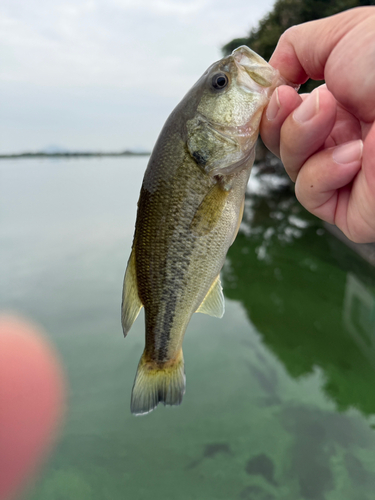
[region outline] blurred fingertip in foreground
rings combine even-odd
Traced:
[[[63,419],[66,394],[66,385],[61,364],[55,351],[41,332],[39,328],[17,317],[0,315],[0,472],[0,500],[10,500],[30,483],[55,441]]]

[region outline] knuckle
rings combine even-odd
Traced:
[[[287,42],[291,41],[290,40],[290,39],[294,39],[298,30],[298,25],[293,25],[284,31],[280,38],[280,41]]]

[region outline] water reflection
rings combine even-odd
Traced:
[[[4,268],[1,300],[6,307],[25,312],[46,329],[62,358],[70,384],[69,409],[63,436],[31,497],[35,500],[81,499],[100,500],[128,498],[236,500],[372,500],[375,487],[375,432],[371,425],[375,411],[373,337],[375,279],[374,270],[329,234],[295,202],[287,182],[272,173],[252,179],[258,194],[247,199],[244,222],[237,240],[230,250],[223,278],[228,301],[226,313],[221,320],[198,314],[193,317],[184,342],[188,383],[184,404],[176,408],[163,408],[142,419],[131,417],[128,406],[134,374],[144,342],[144,321],[139,319],[124,342],[119,321],[119,307],[124,267],[131,245],[139,187],[147,161],[143,159],[110,159],[94,161],[2,163],[2,212],[0,260]]]
[[[363,488],[368,491],[373,491],[375,484],[375,474],[367,470],[368,462],[357,457],[358,449],[363,449],[369,448],[369,444],[364,433],[360,431],[356,419],[340,414],[323,411],[310,407],[296,406],[285,408],[281,415],[284,428],[294,436],[294,441],[290,449],[291,458],[289,474],[297,479],[300,497],[307,500],[326,500],[339,483],[345,496],[340,495],[331,498],[355,499],[362,498],[366,500],[367,496],[361,496]]]
[[[256,456],[252,458],[247,462],[246,466],[246,470],[247,474],[252,475],[259,475],[263,477],[269,484],[278,485],[274,478],[275,471],[275,467],[273,461],[266,455],[262,453],[262,454]]]
[[[256,192],[247,197],[243,222],[238,237],[228,253],[228,261],[223,273],[224,288],[227,296],[242,303],[251,322],[257,327],[263,341],[284,365],[291,376],[297,378],[313,372],[317,367],[323,370],[325,381],[323,390],[335,403],[338,410],[344,410],[354,406],[367,415],[375,413],[375,393],[373,389],[375,377],[375,270],[339,241],[325,232],[319,221],[304,210],[291,194],[289,184],[275,182],[269,183],[266,176],[257,176],[255,184]],[[261,383],[270,385],[271,381],[266,380]]]
[[[369,357],[375,364],[375,293],[373,292],[352,273],[348,273],[347,278],[343,314],[344,323],[347,329],[355,341],[360,347],[365,356]]]

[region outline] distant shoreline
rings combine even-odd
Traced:
[[[0,159],[34,158],[62,158],[93,157],[111,157],[134,156],[148,156],[152,153],[148,152],[137,152],[126,151],[122,152],[58,152],[54,153],[36,152],[35,153],[29,152],[17,154],[0,154]]]

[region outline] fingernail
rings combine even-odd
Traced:
[[[276,118],[277,115],[280,108],[280,103],[278,93],[278,89],[276,88],[272,95],[271,99],[268,105],[266,112],[266,116],[268,120],[272,120]]]
[[[306,122],[312,118],[318,113],[319,109],[319,90],[316,90],[309,95],[300,105],[294,112],[293,116],[296,121],[302,123]]]
[[[355,140],[357,141],[352,141],[342,145],[338,146],[333,150],[332,157],[335,162],[341,164],[347,164],[351,163],[355,161],[359,161],[362,157],[363,148],[363,144],[362,140]]]

